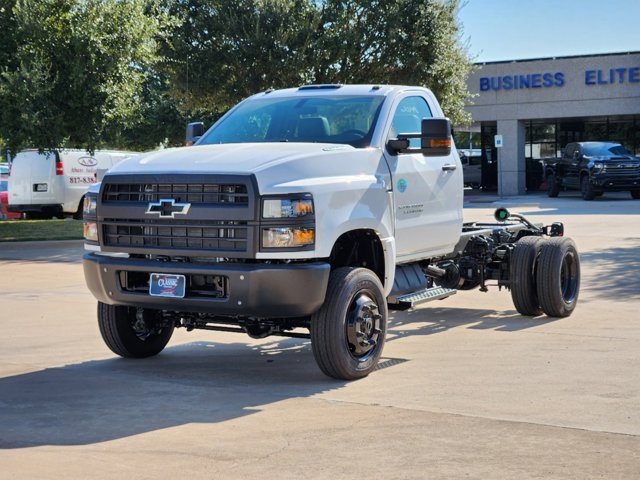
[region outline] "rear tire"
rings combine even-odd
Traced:
[[[551,174],[547,176],[547,193],[548,197],[554,198],[558,196],[560,189],[560,187],[554,174]]]
[[[364,377],[374,370],[381,355],[385,339],[388,314],[386,299],[380,280],[372,271],[364,268],[342,267],[331,272],[325,302],[321,308],[311,318],[311,340],[314,356],[319,367],[327,376],[344,380],[352,380]]]
[[[552,317],[567,317],[573,312],[577,304],[580,286],[580,264],[579,257],[575,243],[569,238],[556,237],[544,241],[541,247],[537,265],[537,292],[541,307],[545,314]]]
[[[170,339],[174,329],[173,325],[164,325],[157,311],[145,309],[138,315],[138,309],[131,307],[115,306],[98,302],[98,321],[100,332],[105,343],[115,354],[127,358],[143,358],[156,355],[162,351]]]
[[[635,199],[640,199],[640,190],[631,190],[630,193],[632,198]]]
[[[595,199],[596,193],[589,179],[589,175],[582,175],[580,184],[582,196],[584,200],[589,201]]]
[[[536,279],[537,270],[536,265],[538,256],[542,243],[542,238],[535,236],[522,237],[515,245],[511,255],[510,270],[511,294],[513,303],[516,309],[520,314],[528,316],[537,316],[543,313],[538,297]]]

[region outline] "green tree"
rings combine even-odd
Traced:
[[[307,83],[366,83],[423,85],[431,88],[439,99],[447,116],[455,123],[464,123],[470,119],[463,109],[468,94],[466,82],[471,66],[456,18],[459,5],[457,0],[271,0],[184,0],[170,3],[170,12],[178,18],[181,26],[176,30],[171,47],[165,47],[164,54],[168,60],[173,95],[185,115],[195,119],[207,112],[214,118],[245,96],[271,88],[291,87]]]
[[[147,71],[156,61],[157,40],[166,24],[163,12],[147,0],[17,0],[8,16],[6,6],[3,15],[13,22],[14,29],[6,33],[12,36],[13,52],[0,52],[2,63],[0,77],[0,134],[13,151],[28,146],[43,148],[66,146],[94,149],[116,130],[135,125],[140,119],[139,115]]]
[[[470,119],[464,110],[464,104],[469,94],[465,83],[472,67],[456,16],[459,8],[459,0],[326,0],[322,5],[321,23],[317,34],[315,51],[319,52],[316,61],[314,79],[320,83],[372,83],[418,85],[430,88],[439,100],[445,113],[454,124],[467,123]]]
[[[170,44],[166,44],[163,50],[166,62],[165,70],[171,74],[173,88],[172,93],[183,113],[192,116],[196,115],[217,116],[246,96],[268,88],[299,85],[310,80],[309,53],[319,12],[311,0],[183,0],[168,2],[170,14],[179,19],[180,25],[175,31]]]

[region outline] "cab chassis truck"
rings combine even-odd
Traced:
[[[98,322],[104,342],[115,354],[130,358],[150,357],[164,350],[175,328],[243,332],[256,339],[274,335],[309,339],[318,367],[329,377],[350,381],[372,373],[383,351],[389,309],[403,310],[474,288],[487,292],[489,286],[509,289],[516,311],[527,316],[569,317],[577,305],[580,283],[580,260],[575,243],[565,236],[562,222],[542,226],[499,207],[492,223],[462,222],[463,184],[461,164],[451,138],[451,127],[431,91],[418,87],[363,85],[312,85],[257,94],[236,105],[205,133],[202,124],[190,124],[186,133],[196,145],[154,152],[120,163],[86,194],[84,204],[85,253],[83,264],[87,285],[98,301]]]

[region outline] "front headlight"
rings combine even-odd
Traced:
[[[96,214],[97,199],[97,195],[88,193],[84,196],[83,211],[83,216],[95,216]]]
[[[98,231],[97,222],[93,221],[89,222],[85,221],[83,227],[84,238],[88,241],[94,242],[98,242]]]
[[[302,247],[314,244],[315,238],[315,232],[313,228],[295,227],[276,227],[272,228],[266,228],[262,229],[262,244],[263,248],[289,248]]]
[[[265,199],[263,200],[262,217],[266,219],[289,218],[298,218],[314,214],[313,201],[309,194],[296,198],[285,198]]]
[[[84,198],[83,205],[83,232],[85,240],[92,242],[98,242],[98,228],[96,220],[97,210],[96,212],[97,196],[95,193],[87,193]]]
[[[597,173],[598,172],[599,172],[604,168],[604,164],[600,162],[594,162],[593,165],[593,171]]]

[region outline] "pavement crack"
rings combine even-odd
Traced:
[[[454,412],[422,409],[403,406],[397,406],[381,404],[377,403],[373,404],[369,403],[335,399],[320,399],[329,403],[385,408],[394,410],[412,412],[419,412],[427,414],[440,415],[448,415],[457,417],[502,422],[516,424],[556,428],[574,431],[579,431],[593,433],[599,433],[632,438],[639,438],[640,434],[635,434],[605,430],[591,429],[547,423],[501,418],[489,416],[475,415]]]

